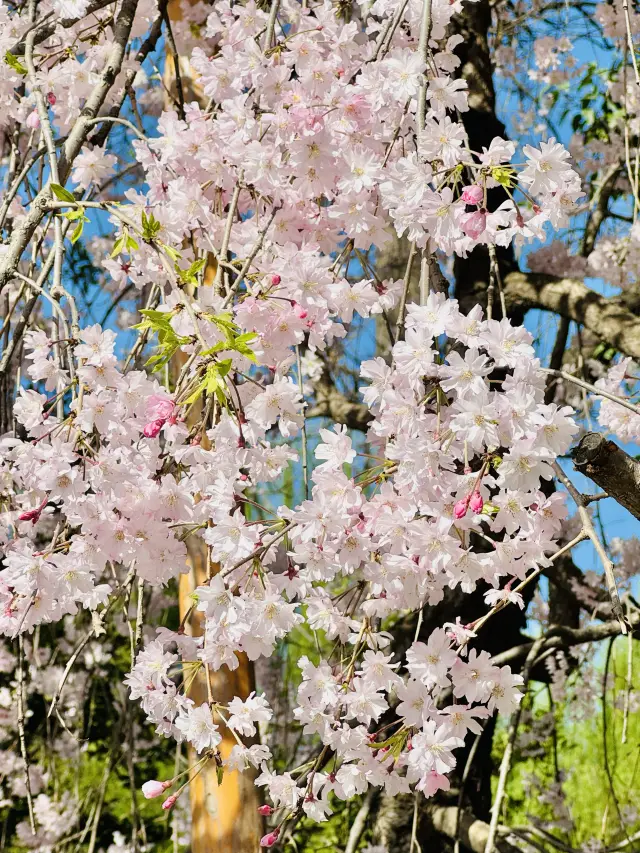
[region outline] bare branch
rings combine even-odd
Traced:
[[[456,828],[459,823],[460,839],[463,846],[474,853],[484,853],[489,835],[489,824],[476,818],[469,811],[463,811],[461,818],[457,817],[459,809],[455,806],[441,806],[433,809],[430,814],[431,820],[436,831],[452,839],[456,838]],[[501,853],[518,853],[518,849],[510,843],[503,837],[498,837],[495,842],[495,849]]]

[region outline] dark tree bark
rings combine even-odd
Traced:
[[[606,439],[599,433],[587,433],[580,442],[574,453],[574,467],[588,477],[635,516],[640,519],[640,462],[629,455],[614,442]]]

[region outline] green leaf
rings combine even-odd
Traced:
[[[73,232],[70,238],[72,244],[75,244],[82,234],[83,233],[84,225],[85,221],[87,221],[86,217],[82,217],[84,218],[80,219]]]
[[[153,242],[162,229],[161,223],[155,219],[153,212],[148,215],[142,210],[141,216],[143,239],[147,242]]]
[[[18,60],[18,58],[8,51],[6,51],[4,59],[5,63],[15,71],[23,76],[27,75],[28,71],[26,67]]]
[[[230,335],[234,335],[238,330],[238,328],[234,322],[230,313],[225,312],[220,314],[214,315],[208,313],[204,315],[212,322],[224,333]]]
[[[144,318],[142,322],[133,326],[133,328],[144,330],[148,328],[155,332],[163,330],[169,333],[176,334],[170,324],[170,320],[174,316],[174,312],[165,312],[154,309],[142,309],[140,312]]]
[[[249,342],[255,341],[257,337],[255,333],[246,333],[235,338],[232,348],[254,363],[257,363],[257,359],[253,350],[248,345]]]
[[[217,362],[218,372],[221,377],[226,376],[230,371],[232,367],[232,359],[226,359],[219,362]]]
[[[181,281],[187,284],[199,285],[197,277],[198,273],[205,267],[207,262],[206,257],[193,262],[188,269],[183,270],[176,266],[176,271]]]
[[[77,203],[75,198],[72,193],[60,185],[58,184],[51,184],[51,188],[53,193],[59,200],[75,204]]]
[[[125,234],[123,233],[115,242],[113,250],[110,255],[110,258],[113,258],[122,253],[126,250],[126,245],[127,239]]]
[[[181,256],[180,252],[164,243],[157,242],[157,244],[171,259],[175,264]]]
[[[78,219],[82,219],[84,216],[84,208],[79,207],[65,213],[63,217],[70,221],[74,221]]]

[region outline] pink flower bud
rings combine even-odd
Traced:
[[[45,498],[38,508],[28,510],[20,514],[18,518],[19,521],[31,521],[34,526],[39,520],[42,512],[48,502],[48,498]]]
[[[170,810],[175,804],[178,798],[178,794],[173,794],[166,799],[162,804],[162,810]]]
[[[478,491],[474,491],[470,498],[469,505],[473,513],[481,513],[484,505],[483,499],[481,495]]]
[[[27,127],[33,130],[40,128],[40,120],[37,111],[33,110],[27,117],[26,122]]]
[[[31,521],[34,525],[38,521],[41,513],[41,509],[39,507],[38,509],[30,510],[24,512],[19,515],[18,520],[21,521]]]
[[[263,816],[270,816],[274,811],[274,809],[270,806],[266,804],[261,806],[258,809],[259,814]]]
[[[163,418],[159,418],[150,422],[151,423],[146,424],[143,430],[144,435],[149,438],[153,438],[157,436],[162,428],[162,427],[167,420]]]
[[[465,235],[475,240],[481,236],[486,228],[486,210],[481,209],[471,213],[467,214],[461,218],[461,226]]]
[[[454,517],[457,519],[461,519],[466,515],[468,508],[469,504],[469,500],[465,498],[460,500],[455,504],[454,509]]]
[[[171,782],[162,782],[155,780],[149,780],[142,785],[142,793],[146,799],[151,799],[160,796],[171,784]]]
[[[56,104],[57,100],[56,95],[52,92],[51,91],[46,94],[46,98],[48,103],[50,106],[54,106]]]
[[[479,206],[483,203],[484,193],[482,187],[475,185],[470,185],[463,188],[461,199],[467,204]]]
[[[260,846],[265,847],[271,847],[277,842],[279,835],[279,831],[280,830],[276,829],[262,837],[260,841]]]
[[[278,286],[281,282],[281,276],[277,274],[273,274],[271,277],[271,284],[274,286]]]

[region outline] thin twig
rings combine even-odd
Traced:
[[[404,336],[406,303],[410,286],[412,268],[414,259],[416,252],[416,246],[414,241],[411,244],[403,282],[403,289],[399,306],[396,327],[395,342],[403,340]]]
[[[305,499],[309,498],[309,480],[308,459],[307,436],[305,412],[303,407],[302,414],[303,419],[301,429],[302,453],[303,477]],[[300,350],[300,346],[296,344],[296,352],[298,379],[300,394],[304,401],[304,385],[303,381],[301,357]]]
[[[576,504],[582,523],[584,531],[592,543],[603,565],[609,593],[612,603],[612,611],[615,618],[619,621],[622,633],[627,634],[627,627],[624,620],[624,613],[617,589],[613,564],[608,556],[604,547],[594,528],[592,520],[581,495],[557,462],[554,462],[552,466],[557,478],[562,482]]]
[[[485,853],[493,853],[502,804],[506,791],[506,783],[511,764],[519,722],[522,711],[522,701],[511,716],[506,745],[501,763],[498,784],[493,805],[488,836],[485,848]],[[527,686],[531,669],[540,649],[546,640],[543,635],[534,642],[527,656],[523,672],[523,690]]]
[[[605,389],[599,388],[573,375],[561,370],[553,370],[549,368],[540,368],[543,372],[572,383],[598,396],[603,397],[624,407],[631,411],[636,415],[640,415],[640,407],[631,403],[624,398],[606,391]]]
[[[18,644],[19,652],[18,657],[17,680],[18,731],[21,755],[24,763],[25,783],[28,807],[30,828],[34,836],[36,834],[36,830],[33,801],[30,778],[30,766],[25,736],[25,729],[24,725],[25,717],[24,690],[25,679],[24,676],[24,649],[23,636],[21,633],[18,638]]]

